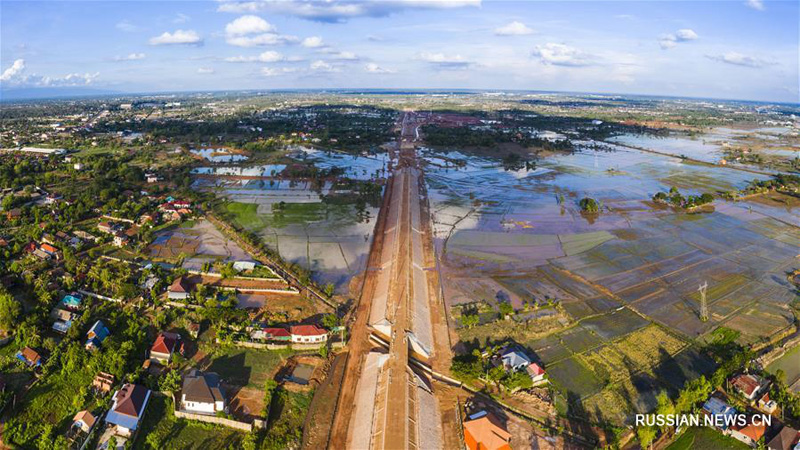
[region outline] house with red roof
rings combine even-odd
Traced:
[[[766,427],[762,422],[757,425],[752,423],[752,421],[748,421],[749,423],[742,426],[737,424],[731,427],[729,431],[730,436],[754,448],[756,447],[758,442],[763,438],[766,432]]]
[[[731,381],[733,388],[747,399],[747,400],[752,401],[756,400],[758,394],[762,392],[769,384],[765,379],[753,374],[740,374],[733,378]]]
[[[291,342],[300,344],[321,343],[327,341],[328,336],[327,331],[314,325],[298,325],[290,327]]]
[[[546,372],[539,364],[533,362],[525,368],[530,377],[533,383],[537,383],[543,381],[544,381]]]
[[[188,298],[190,295],[190,288],[188,284],[183,277],[177,277],[173,282],[168,289],[168,298],[171,300],[182,300]]]
[[[284,341],[286,342],[291,341],[291,335],[289,331],[285,328],[273,327],[267,327],[263,328],[258,328],[254,329],[251,333],[251,338],[254,340],[280,341]]]
[[[183,350],[183,345],[179,334],[170,332],[160,332],[150,350],[150,355],[149,359],[163,364],[168,364],[176,352],[181,353]]]
[[[471,415],[468,420],[464,422],[464,441],[468,449],[473,450],[511,450],[510,443],[511,435],[496,416],[485,411]]]

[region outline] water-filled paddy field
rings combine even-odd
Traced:
[[[554,155],[539,160],[535,169],[506,171],[499,160],[468,156],[458,151],[424,152],[429,163],[426,172],[446,301],[450,306],[484,300],[492,306],[498,298],[508,299],[517,308],[532,302],[558,308],[567,318],[554,330],[552,321],[525,321],[499,329],[491,324],[459,330],[463,338],[491,341],[507,337],[524,344],[532,356],[540,360],[568,404],[588,415],[621,423],[629,420],[633,413],[653,408],[657,392],[665,389],[674,392],[684,381],[712,371],[714,363],[697,351],[695,340],[721,324],[741,332],[741,342],[755,342],[790,327],[794,317],[788,307],[795,295],[784,274],[794,266],[800,245],[800,208],[765,200],[730,202],[716,198],[712,208],[699,214],[680,211],[650,201],[654,193],[676,187],[684,195],[715,194],[743,188],[750,180],[768,177],[723,166],[710,166],[620,146],[611,146],[610,151],[587,149],[568,155]],[[652,137],[646,144],[661,152],[685,154],[701,161],[715,161],[718,146],[700,141],[687,144]],[[584,215],[578,204],[582,197],[592,197],[602,204],[600,214]],[[707,322],[700,320],[700,284],[709,283],[706,294],[710,316]]]
[[[277,250],[284,259],[311,270],[313,279],[322,284],[333,283],[339,293],[346,293],[351,278],[364,269],[378,210],[377,204],[359,204],[353,193],[337,184],[337,180],[344,179],[381,182],[386,173],[388,156],[382,153],[368,156],[319,151],[301,146],[289,155],[294,163],[227,167],[221,166],[196,168],[193,173],[204,176],[195,181],[195,187],[213,190],[228,200],[227,210],[241,226],[259,235],[266,244]],[[319,181],[306,178],[293,178],[287,175],[290,170],[312,166],[321,170],[337,168],[341,174]]]

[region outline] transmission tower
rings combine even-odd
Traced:
[[[705,282],[699,286],[699,291],[701,296],[700,305],[700,318],[702,322],[708,322],[708,311],[706,293],[708,285],[709,283]]]

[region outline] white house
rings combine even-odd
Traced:
[[[220,385],[220,380],[218,375],[214,373],[203,373],[195,369],[187,374],[184,378],[181,394],[181,409],[188,412],[204,414],[214,414],[221,411],[225,412],[227,407],[224,395]]]
[[[326,331],[314,325],[299,325],[295,326],[292,326],[290,330],[292,344],[293,343],[309,344],[314,343],[322,343],[327,341],[328,336]]]

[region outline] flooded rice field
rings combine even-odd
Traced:
[[[195,180],[195,187],[213,190],[230,201],[227,208],[237,221],[248,230],[256,233],[285,259],[312,271],[312,276],[319,284],[335,284],[337,292],[346,293],[349,281],[364,268],[378,211],[378,204],[359,203],[351,192],[337,183],[340,179],[381,181],[385,175],[388,158],[386,154],[367,156],[356,156],[334,152],[324,152],[300,146],[289,155],[296,163],[232,167],[204,167],[195,169],[193,173],[205,176]],[[320,180],[287,177],[287,169],[293,166],[323,169],[338,168],[337,177]]]
[[[248,159],[248,156],[231,152],[230,150],[223,148],[203,148],[199,149],[192,149],[189,151],[193,154],[201,157],[208,161],[215,163],[230,163],[244,161]]]
[[[589,416],[601,411],[610,419],[623,424],[635,413],[652,407],[659,389],[676,390],[681,384],[664,385],[663,380],[687,380],[713,370],[713,363],[699,353],[694,340],[720,325],[739,331],[743,342],[755,342],[785,330],[794,320],[788,305],[796,295],[784,274],[795,265],[800,246],[800,208],[762,198],[737,202],[716,199],[711,209],[694,214],[653,203],[650,198],[657,192],[677,187],[683,195],[714,194],[743,188],[750,180],[768,177],[722,166],[708,166],[616,145],[610,151],[582,150],[570,155],[554,155],[538,161],[535,169],[505,171],[501,161],[467,156],[459,152],[423,152],[428,163],[426,173],[446,302],[450,307],[482,302],[496,308],[497,301],[509,301],[517,309],[562,311],[548,318],[481,325],[458,331],[464,341],[492,341],[509,337],[524,345],[543,364],[571,408],[581,408]],[[715,149],[708,143],[696,142],[689,151],[673,140],[652,138],[646,144],[666,153],[696,152],[696,159],[713,161]],[[583,214],[578,204],[582,197],[594,198],[602,205],[600,214]],[[700,320],[700,284],[707,283],[708,322]],[[642,360],[635,370],[624,362]],[[628,142],[640,147],[645,141]]]

